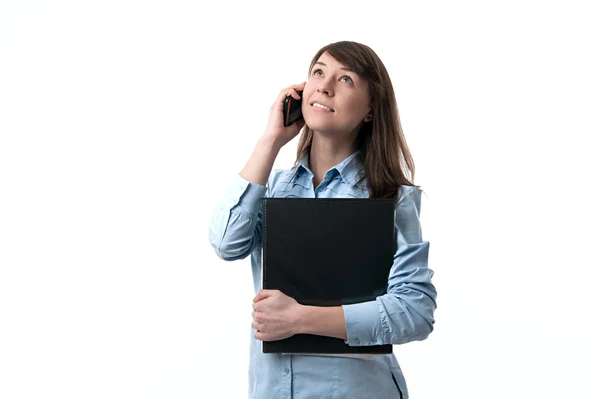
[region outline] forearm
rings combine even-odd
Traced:
[[[341,306],[328,307],[306,306],[302,306],[298,320],[298,333],[318,335],[338,338],[343,339],[347,339],[345,320],[343,310]]]
[[[275,139],[265,135],[259,139],[254,149],[252,154],[240,174],[245,179],[253,183],[265,186],[277,156],[281,147],[276,141]]]
[[[397,345],[417,340],[424,340],[433,329],[433,311],[435,304],[431,299],[418,290],[408,288],[402,292],[382,295],[373,301],[352,304],[343,306],[349,345],[354,346],[393,344]]]

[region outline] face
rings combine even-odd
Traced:
[[[305,122],[312,129],[321,134],[352,135],[356,133],[364,121],[370,120],[368,115],[370,111],[368,82],[362,79],[355,73],[347,69],[345,65],[341,64],[334,58],[325,53],[323,53],[313,67],[303,91],[302,111]]]

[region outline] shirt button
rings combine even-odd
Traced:
[[[289,374],[290,370],[289,368],[285,368],[284,370],[285,374]]]

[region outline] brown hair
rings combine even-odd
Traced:
[[[373,119],[368,122],[364,122],[358,134],[356,143],[360,151],[358,156],[365,166],[365,173],[371,198],[392,198],[396,196],[400,185],[415,186],[413,182],[415,167],[401,127],[398,108],[392,84],[386,68],[375,52],[368,46],[350,41],[341,41],[324,46],[318,51],[310,63],[309,76],[314,65],[322,54],[326,53],[357,73],[360,77],[367,80],[369,90]],[[299,139],[296,156],[296,168],[301,159],[310,149],[312,142],[313,130],[305,125]]]

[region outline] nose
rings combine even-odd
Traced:
[[[321,94],[323,94],[327,96],[332,96],[333,94],[333,90],[330,79],[323,79],[319,84],[317,88],[317,92]]]

